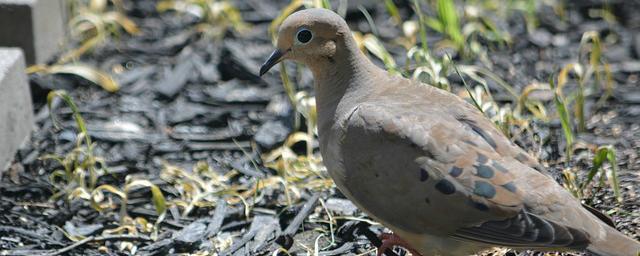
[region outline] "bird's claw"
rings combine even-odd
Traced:
[[[378,248],[377,256],[383,256],[385,251],[388,249],[393,249],[394,246],[398,246],[401,247],[407,251],[413,256],[423,256],[411,247],[408,243],[398,236],[392,233],[382,233],[377,237],[383,242]]]

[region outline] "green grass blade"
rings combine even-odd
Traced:
[[[379,33],[377,27],[374,22],[372,17],[366,8],[365,8],[361,5],[357,7],[360,11],[365,17],[370,27],[373,34],[377,36],[379,36]]]
[[[563,98],[560,92],[556,86],[553,77],[551,77],[549,83],[554,92],[554,98],[553,96],[554,103],[556,107],[557,113],[560,119],[562,128],[565,136],[566,144],[567,142],[566,157],[568,162],[571,158],[572,154],[572,150],[574,139],[574,135],[573,135],[571,123],[569,118],[569,114],[567,110],[566,103]]]
[[[580,190],[582,190],[586,189],[587,185],[590,184],[595,176],[601,168],[605,161],[607,157],[607,153],[608,153],[606,148],[598,148],[594,157],[592,161],[592,166],[587,175],[586,179],[582,182],[580,186]]]
[[[159,187],[154,185],[150,187],[152,194],[152,200],[158,214],[162,214],[165,212],[167,208],[165,199],[162,192]]]
[[[609,180],[611,186],[614,192],[615,197],[618,202],[622,202],[622,198],[620,190],[620,187],[617,175],[617,168],[618,168],[615,149],[612,147],[608,147],[607,154],[607,159],[610,165],[611,165],[611,169],[607,176]]]
[[[475,98],[473,93],[472,93],[470,88],[466,81],[460,72],[456,64],[452,62],[451,63],[452,65],[457,74],[461,79],[467,92],[472,100],[475,106],[478,110],[484,114],[484,112],[478,101]],[[450,55],[449,58],[451,59]]]
[[[129,195],[131,189],[135,187],[148,187],[152,194],[152,202],[154,205],[158,214],[163,214],[167,209],[166,205],[166,201],[161,190],[154,184],[148,180],[132,180],[129,184],[125,185],[124,192],[125,197]]]
[[[575,108],[575,115],[577,119],[578,122],[577,129],[578,132],[584,132],[586,129],[586,124],[584,112],[585,97],[584,96],[584,86],[580,80],[579,83],[579,87],[576,93],[576,100],[574,108]]]
[[[610,186],[614,192],[617,201],[620,202],[622,201],[619,182],[617,176],[617,169],[618,169],[615,149],[611,146],[602,146],[597,149],[594,157],[592,161],[592,166],[588,173],[586,178],[580,185],[580,190],[584,191],[587,187],[593,180],[595,176],[598,172],[602,172],[601,176],[602,178],[606,177],[608,181]],[[603,167],[605,162],[609,163],[611,167],[610,171],[607,172]]]
[[[397,65],[393,57],[386,49],[380,40],[375,36],[370,34],[364,35],[363,42],[365,48],[375,56],[382,60],[386,67],[389,71],[397,73],[398,72]]]
[[[394,0],[385,0],[385,4],[386,8],[393,20],[396,24],[400,24],[402,23],[402,19],[400,15],[397,7],[393,1]]]
[[[331,10],[332,8],[330,2],[327,0],[314,0],[313,3],[313,7],[318,8],[322,8]]]
[[[422,12],[420,5],[419,0],[414,0],[414,10],[418,16],[419,20],[419,32],[421,41],[421,45],[422,49],[425,53],[428,53],[429,51],[426,33],[425,21],[425,17],[423,13]]]
[[[464,38],[461,31],[459,19],[454,1],[452,0],[438,0],[437,3],[438,18],[439,18],[444,27],[445,32],[450,39],[455,43],[459,50],[464,49]]]
[[[58,128],[57,120],[54,113],[53,114],[52,105],[54,98],[58,97],[62,99],[71,109],[78,128],[80,132],[84,135],[86,145],[89,146],[92,144],[90,137],[87,131],[85,123],[76,104],[67,92],[63,90],[56,90],[50,92],[47,97],[47,105],[49,109],[51,118],[54,126]]]
[[[284,63],[280,63],[280,75],[283,85],[286,94],[289,99],[291,104],[295,107],[297,102],[295,97],[296,91],[292,82],[290,81],[287,69],[285,64]]]

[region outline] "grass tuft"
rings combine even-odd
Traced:
[[[140,32],[136,24],[124,14],[124,9],[121,0],[112,0],[112,8],[106,0],[90,0],[88,1],[76,0],[71,1],[71,12],[73,16],[69,22],[71,35],[73,37],[80,41],[80,46],[65,53],[58,59],[58,64],[64,64],[78,59],[84,54],[93,50],[100,45],[117,38],[124,32],[134,36]]]
[[[58,169],[54,169],[50,175],[51,183],[57,191],[52,196],[53,200],[65,195],[65,201],[68,202],[79,199],[89,202],[91,207],[97,211],[102,212],[116,207],[110,197],[105,196],[105,192],[115,195],[120,199],[120,211],[119,216],[120,224],[117,228],[105,230],[104,234],[113,233],[122,234],[125,230],[130,234],[136,234],[140,231],[151,233],[152,238],[157,237],[159,224],[164,218],[167,208],[167,204],[163,194],[159,187],[148,180],[126,177],[126,183],[122,189],[110,184],[98,184],[98,179],[108,173],[108,168],[103,158],[96,156],[93,150],[96,146],[89,135],[84,121],[76,104],[66,91],[59,90],[50,92],[47,98],[47,104],[50,110],[52,121],[55,127],[60,128],[53,107],[53,101],[60,98],[70,107],[78,130],[76,147],[69,152],[60,155],[54,154],[44,155],[40,159],[46,161],[53,161],[59,165]],[[136,224],[147,221],[142,218],[131,219],[127,213],[127,207],[130,191],[137,187],[146,187],[150,189],[152,196],[152,202],[159,216],[154,224],[147,229]],[[85,238],[69,236],[74,242]]]
[[[580,199],[588,199],[587,195],[593,194],[599,190],[606,181],[608,185],[613,191],[617,202],[622,202],[622,199],[619,182],[617,176],[618,169],[615,149],[611,146],[601,146],[593,149],[594,155],[591,168],[589,169],[585,178],[579,179],[572,168],[568,168],[563,171],[564,185],[574,196]],[[596,191],[592,193],[591,189],[594,185],[595,180],[593,179],[599,174],[600,177],[599,182],[600,186],[598,186]],[[608,164],[608,168],[605,168],[606,164]]]
[[[30,67],[25,71],[29,74],[35,73],[48,74],[59,74],[74,75],[80,77],[93,83],[101,87],[106,91],[111,92],[116,92],[120,89],[120,85],[108,74],[95,68],[85,64],[65,64],[61,65],[35,65]]]
[[[233,30],[244,33],[250,26],[243,21],[239,10],[233,5],[233,1],[223,0],[162,0],[157,3],[156,8],[159,12],[174,11],[182,13],[198,14],[200,21],[195,27],[196,31],[208,37],[213,38],[218,40],[223,38],[228,30]]]

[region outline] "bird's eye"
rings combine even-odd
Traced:
[[[312,32],[306,29],[302,29],[297,33],[296,37],[297,41],[301,43],[308,43],[312,38],[313,37]]]

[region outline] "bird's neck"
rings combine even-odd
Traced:
[[[384,71],[373,64],[360,50],[352,37],[348,36],[342,40],[342,44],[336,47],[341,50],[336,51],[335,55],[328,58],[327,57],[307,63],[313,74],[316,96],[316,100],[319,104],[319,108],[322,105],[332,105],[343,98],[345,95],[359,91],[365,91],[376,83],[368,83],[377,74]]]
[[[308,64],[314,76],[314,84],[316,95],[319,131],[328,131],[333,129],[335,124],[342,118],[335,113],[346,113],[375,89],[375,85],[380,83],[373,82],[378,78],[385,77],[381,75],[385,71],[376,66],[358,49],[353,41],[344,46],[346,50],[338,53],[330,59],[321,60]]]

